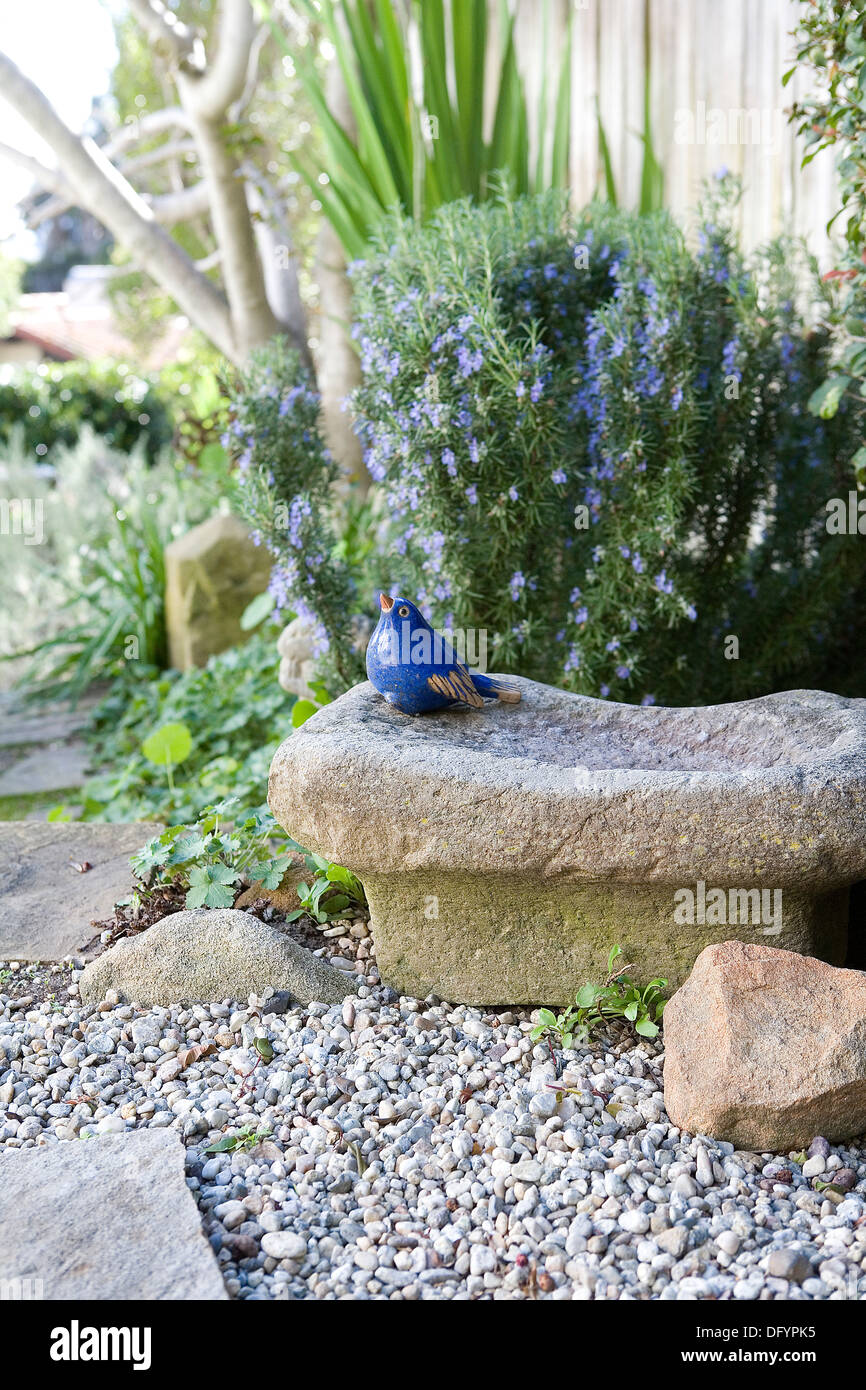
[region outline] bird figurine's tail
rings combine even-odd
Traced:
[[[473,670],[470,674],[474,686],[479,695],[486,698],[494,698],[505,703],[519,703],[521,699],[520,691],[514,686],[508,683],[493,679]]]

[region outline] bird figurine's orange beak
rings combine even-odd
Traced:
[[[380,607],[383,612],[388,612],[393,608],[394,602],[393,598],[383,592],[379,597]]]

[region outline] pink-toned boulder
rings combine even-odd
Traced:
[[[866,1132],[866,973],[831,966],[816,959],[762,945],[731,940],[703,949],[684,985],[672,997],[664,1013],[665,1056],[664,1091],[667,1111],[674,1124],[684,1130],[727,1140],[746,1150],[784,1152],[804,1147],[816,1133],[838,1142]]]

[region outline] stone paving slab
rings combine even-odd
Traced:
[[[198,1209],[185,1181],[183,1145],[178,1135],[164,1130],[141,1130],[0,1153],[0,1280],[42,1280],[41,1293],[46,1300],[222,1300],[228,1297],[213,1251],[202,1232]]]
[[[82,729],[87,721],[88,709],[69,710],[64,708],[38,713],[27,713],[19,709],[9,710],[8,704],[0,703],[0,746],[30,745],[48,743],[66,739]]]
[[[49,823],[29,822],[0,822],[0,959],[57,961],[79,951],[95,935],[90,922],[109,917],[117,900],[127,895],[131,887],[129,856],[162,828],[152,823]],[[87,863],[93,867],[81,874],[73,865]]]
[[[73,741],[56,748],[44,747],[35,750],[16,761],[0,775],[0,797],[24,796],[34,794],[58,792],[81,787],[86,779],[90,755],[87,745],[80,741]]]

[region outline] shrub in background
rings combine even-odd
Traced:
[[[438,626],[487,629],[490,668],[515,671],[593,696],[672,703],[709,702],[758,694],[802,681],[856,691],[863,683],[862,620],[866,561],[858,538],[827,534],[825,503],[845,491],[845,461],[857,424],[846,401],[831,421],[810,415],[806,405],[827,374],[832,341],[810,305],[798,309],[794,245],[781,242],[748,265],[735,247],[729,212],[735,188],[723,178],[706,201],[697,252],[665,214],[643,217],[597,204],[575,217],[557,193],[488,205],[450,204],[424,226],[393,220],[369,259],[353,266],[362,383],[352,402],[371,474],[384,495],[388,526],[381,557],[394,590],[409,593]],[[310,472],[330,485],[331,469],[317,441],[314,403],[288,374],[279,386],[265,368],[260,404],[239,420],[247,478],[267,491],[267,517],[281,498],[291,513],[316,498],[307,526],[326,504]],[[335,583],[342,619],[354,602],[346,566],[332,567],[333,541],[295,526],[288,537],[275,527],[269,540],[296,587],[299,578],[321,632],[343,651],[346,625],[332,626],[333,600],[318,601]],[[738,660],[726,660],[725,639],[738,638]]]
[[[318,426],[319,398],[297,352],[280,340],[252,355],[248,367],[238,377],[231,393],[231,422],[224,441],[237,459],[237,506],[253,528],[254,538],[268,547],[275,559],[270,588],[278,611],[306,619],[312,628],[314,647],[325,680],[332,688],[343,689],[363,677],[363,658],[352,630],[352,615],[358,605],[351,571],[337,553],[338,543],[332,520],[333,486],[340,472],[321,438]]]
[[[173,437],[172,413],[155,379],[137,373],[122,365],[102,365],[81,361],[65,363],[46,363],[34,368],[14,368],[0,386],[0,443],[8,445],[16,428],[22,430],[25,449],[36,459],[47,459],[56,444],[74,445],[85,424],[102,437],[112,449],[129,453],[138,442],[143,444],[148,461],[153,462]]]
[[[782,242],[748,266],[737,251],[728,217],[736,189],[722,178],[705,201],[697,254],[667,216],[638,217],[596,204],[574,219],[558,194],[481,208],[452,204],[424,228],[395,223],[374,256],[354,269],[362,384],[353,398],[370,471],[386,490],[393,519],[394,577],[439,624],[488,629],[492,667],[532,675],[588,694],[681,703],[762,693],[805,671],[829,670],[850,688],[859,675],[844,672],[852,607],[863,595],[864,563],[855,537],[827,536],[824,502],[845,487],[840,455],[856,435],[856,422],[847,406],[832,422],[811,417],[806,404],[826,374],[831,339],[796,308],[794,247]],[[722,646],[727,633],[740,639],[739,661],[724,661]]]
[[[116,677],[119,672],[166,664],[163,551],[166,542],[206,517],[215,508],[225,477],[200,467],[192,469],[166,451],[152,466],[146,462],[144,440],[125,455],[84,425],[74,445],[55,443],[49,464],[37,469],[18,429],[13,433],[0,466],[0,498],[29,498],[41,508],[44,543],[32,546],[23,535],[4,537],[5,564],[0,571],[0,658],[30,655],[26,671],[28,694],[33,697],[77,697],[93,680]]]
[[[862,435],[866,417],[866,199],[866,31],[862,5],[853,5],[844,0],[810,0],[802,5],[798,31],[798,65],[809,70],[816,87],[808,98],[793,104],[792,115],[807,146],[802,164],[807,165],[823,148],[835,149],[842,204],[829,226],[844,218],[836,228],[844,234],[846,245],[841,265],[828,273],[827,279],[836,282],[840,292],[832,307],[832,317],[838,331],[838,349],[834,357],[833,370],[810,401],[810,409],[824,418],[832,418],[843,396],[859,418]],[[852,460],[858,482],[866,484],[866,446],[860,446]],[[793,67],[785,76],[786,84],[797,69]]]

